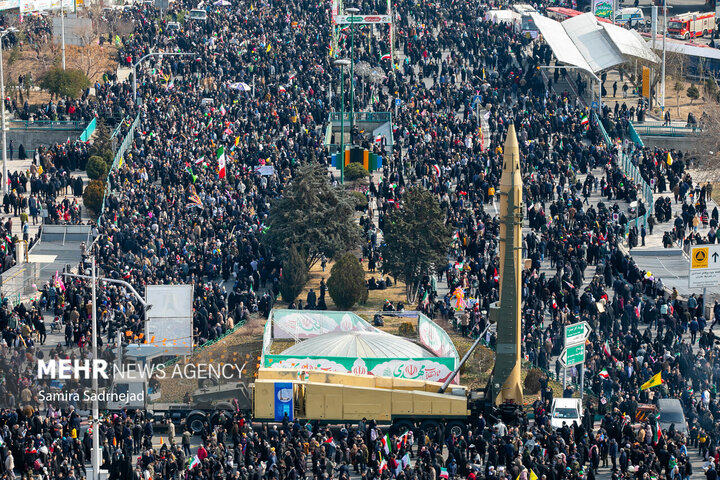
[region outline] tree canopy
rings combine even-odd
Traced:
[[[385,245],[381,248],[383,259],[382,270],[405,282],[406,286],[406,295],[408,302],[414,302],[417,290],[417,284],[423,275],[431,273],[444,265],[447,261],[447,255],[450,245],[451,236],[450,228],[444,224],[444,215],[436,198],[426,189],[419,187],[409,189],[403,198],[401,208],[390,213],[385,219],[383,233]]]
[[[46,90],[50,93],[59,97],[65,97],[78,98],[84,90],[90,86],[90,82],[85,73],[80,70],[74,69],[70,69],[64,70],[60,67],[56,66],[47,71],[41,78],[40,85],[42,89]]]
[[[307,265],[302,257],[293,245],[289,249],[288,258],[284,264],[283,273],[279,288],[284,302],[292,303],[302,291],[309,277]]]
[[[269,228],[264,236],[264,241],[274,252],[287,259],[290,246],[294,246],[305,260],[307,267],[312,268],[324,255],[328,258],[333,258],[356,247],[360,240],[360,228],[353,218],[355,202],[345,191],[332,186],[328,178],[326,169],[317,164],[309,164],[299,168],[295,177],[284,192],[283,196],[272,204],[269,219]]]
[[[348,252],[339,259],[332,267],[330,277],[327,283],[328,293],[337,307],[341,310],[349,310],[354,305],[367,299],[368,293],[365,281],[365,273],[360,263],[355,255]]]

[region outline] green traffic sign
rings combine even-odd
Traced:
[[[568,367],[575,365],[585,363],[585,343],[580,344],[568,346],[565,350],[565,365]]]
[[[570,345],[578,343],[583,343],[590,331],[589,325],[585,322],[581,322],[565,326],[565,346]]]

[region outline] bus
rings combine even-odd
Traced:
[[[532,38],[536,38],[539,32],[530,13],[537,13],[536,9],[530,5],[524,4],[515,4],[511,6],[512,11],[518,14],[520,18],[520,32],[524,35],[528,36]]]

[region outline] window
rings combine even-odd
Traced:
[[[573,408],[556,408],[553,412],[553,417],[560,419],[575,419],[579,418],[577,410]]]

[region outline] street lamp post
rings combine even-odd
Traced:
[[[341,114],[340,119],[341,123],[340,142],[339,162],[340,176],[340,183],[344,185],[344,164],[345,160],[344,143],[344,137],[345,133],[344,128],[344,119],[345,107],[344,100],[345,102],[344,91],[344,68],[352,62],[346,59],[339,59],[334,62],[335,66],[339,66],[341,75]]]
[[[351,88],[350,97],[351,101],[350,122],[351,130],[354,126],[354,57],[354,48],[355,16],[361,11],[357,8],[348,8],[344,10],[351,15],[350,19],[351,29],[351,47],[350,51],[351,83]]]
[[[61,0],[61,40],[62,62],[62,69],[66,71],[66,58],[65,37],[65,23],[64,4],[63,0]]]
[[[664,121],[665,99],[665,86],[666,64],[666,39],[668,31],[667,30],[667,1],[665,0],[663,2],[663,32],[662,55],[661,78],[662,79],[661,88],[661,98],[662,102],[661,109],[663,118],[660,119]]]
[[[4,184],[3,189],[3,193],[6,194],[9,192],[8,179],[7,156],[7,139],[5,103],[5,91],[4,80],[2,38],[9,33],[17,31],[15,28],[10,28],[0,32],[0,97],[2,97],[2,105],[0,108],[0,113],[2,116],[0,123],[0,127],[2,130],[2,152],[3,172],[2,179]]]
[[[91,461],[93,473],[93,480],[99,480],[100,456],[99,433],[99,413],[98,396],[99,392],[97,375],[93,375],[92,382],[93,397],[92,406],[92,441],[93,445],[91,455]],[[97,302],[96,297],[97,281],[96,260],[93,255],[91,258],[91,276],[66,273],[62,274],[65,276],[91,280],[92,310],[91,320],[92,340],[92,351],[93,361],[97,360],[98,356],[97,351],[97,339],[98,335],[97,324]],[[117,283],[122,284],[129,288],[135,296],[143,305],[146,312],[149,307],[145,301],[130,284],[121,280],[102,278],[102,280],[112,283]]]
[[[139,59],[136,63],[132,65],[133,87],[133,100],[137,105],[137,66],[141,63],[146,59],[152,56],[161,56],[165,55],[174,56],[181,56],[196,55],[196,52],[154,52],[146,55]]]

